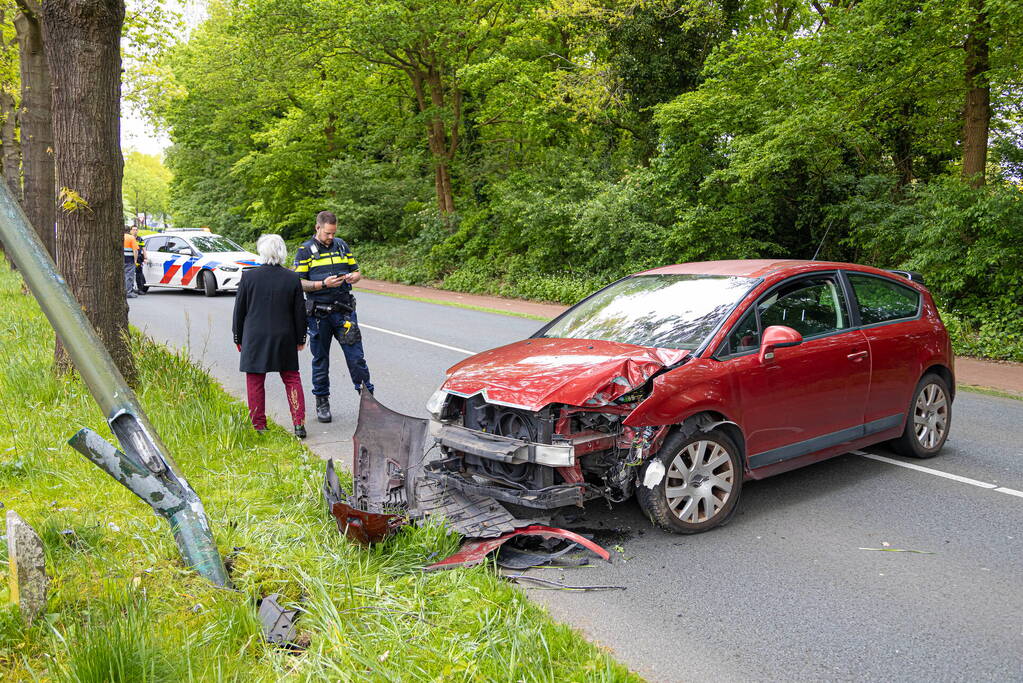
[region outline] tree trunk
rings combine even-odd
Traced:
[[[13,197],[21,202],[20,174],[20,152],[16,135],[17,117],[17,107],[14,97],[8,92],[0,91],[0,115],[2,119],[0,126],[0,145],[2,149],[3,179],[7,183]],[[6,258],[11,269],[17,269],[3,245],[0,243],[0,253]]]
[[[16,133],[17,123],[17,106],[13,95],[7,92],[0,92],[0,114],[3,118],[2,126],[0,126],[0,142],[3,154],[3,176],[13,196],[20,201],[21,197],[21,166],[20,151]]]
[[[54,147],[58,181],[66,205],[57,218],[57,265],[125,378],[132,382],[136,373],[128,342],[128,327],[122,247],[124,223],[121,194],[123,163],[119,135],[121,76],[120,38],[125,11],[122,0],[42,0],[43,44],[52,79]],[[58,369],[70,368],[70,361],[58,342],[56,357]]]
[[[44,52],[39,6],[33,1],[17,0],[21,12],[14,18],[19,46],[21,86],[21,112],[19,123],[21,128],[23,195],[22,205],[28,218],[50,255],[56,259],[55,244],[56,194],[53,143],[52,99],[50,73]]]
[[[406,71],[411,79],[420,113],[432,112],[427,127],[427,137],[435,172],[435,191],[439,211],[443,217],[455,212],[450,167],[458,150],[459,142],[458,132],[462,114],[461,107],[461,92],[455,88],[452,97],[453,120],[449,129],[440,113],[445,106],[443,83],[440,74],[434,67],[427,71]],[[429,101],[427,101],[426,88],[429,88]]]
[[[962,171],[963,177],[973,188],[985,185],[985,179],[991,111],[990,102],[990,86],[987,75],[989,67],[989,25],[983,0],[970,0],[970,6],[974,14],[964,46],[965,54],[965,75],[966,97],[963,115],[963,156]]]
[[[912,111],[912,105],[908,102],[904,102],[900,110],[900,114],[895,123],[895,128],[892,135],[892,159],[898,175],[897,190],[900,192],[914,180],[912,133],[910,122]]]

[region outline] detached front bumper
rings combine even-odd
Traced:
[[[446,519],[453,529],[469,537],[485,538],[503,534],[525,525],[545,522],[544,510],[582,503],[588,490],[585,484],[559,484],[538,490],[499,486],[464,473],[458,456],[438,453],[438,443],[445,451],[470,454],[511,464],[532,463],[552,467],[574,467],[575,447],[570,444],[537,444],[399,414],[384,407],[368,392],[364,391],[361,398],[358,425],[354,436],[353,491],[351,497],[343,492],[335,480],[326,484],[324,492],[341,529],[355,540],[366,543],[364,531],[385,530],[393,523],[395,514],[418,518],[435,515]],[[537,510],[539,517],[524,519],[516,516],[500,503],[508,503]]]

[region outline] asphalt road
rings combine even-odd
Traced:
[[[745,485],[737,514],[727,526],[699,536],[673,536],[651,527],[634,504],[591,504],[584,525],[596,531],[598,541],[613,549],[613,563],[566,570],[534,570],[532,574],[572,585],[619,585],[626,589],[602,592],[529,589],[529,595],[650,680],[1006,680],[1023,680],[1023,412],[1023,402],[962,392],[954,404],[952,433],[941,456],[930,461],[907,461],[878,448]],[[529,336],[540,322],[360,292],[359,314],[377,399],[397,411],[425,417],[424,403],[443,379],[445,369],[470,353]],[[155,291],[130,302],[130,321],[155,339],[188,351],[235,395],[244,397],[244,386],[230,332],[231,295],[208,299],[193,292]],[[357,399],[338,349],[332,357],[334,423],[324,426],[314,420],[311,394],[307,394],[311,448],[349,462]],[[268,381],[268,412],[279,424],[290,424],[282,386]],[[303,353],[303,380],[309,388],[308,351]],[[923,553],[879,551],[872,548],[915,550]]]

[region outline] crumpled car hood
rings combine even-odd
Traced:
[[[535,338],[521,341],[477,354],[451,367],[442,389],[463,396],[470,396],[483,391],[486,401],[536,411],[551,403],[585,406],[605,405],[642,384],[661,368],[678,363],[688,355],[689,351],[646,347],[606,341],[551,338]]]

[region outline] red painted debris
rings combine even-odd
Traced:
[[[408,522],[406,517],[398,514],[374,513],[357,509],[343,502],[334,502],[331,508],[331,513],[336,518],[339,531],[343,533],[351,540],[367,546],[381,541],[394,533]]]
[[[459,567],[471,567],[482,563],[488,555],[512,538],[525,535],[547,538],[559,538],[576,543],[592,551],[606,561],[610,562],[610,553],[594,542],[568,530],[540,525],[530,525],[492,539],[470,540],[463,544],[460,550],[447,558],[425,568],[429,571]]]

